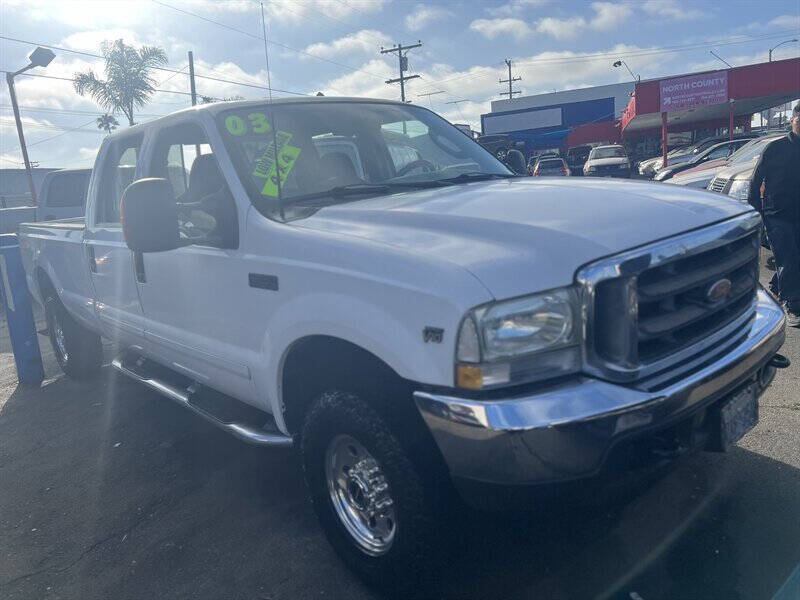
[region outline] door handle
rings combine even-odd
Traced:
[[[97,273],[97,263],[95,254],[95,250],[93,245],[87,245],[88,262],[90,271],[93,273]]]

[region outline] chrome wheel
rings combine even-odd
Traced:
[[[336,513],[346,530],[362,551],[371,556],[376,556],[386,553],[393,543],[397,529],[394,505],[386,478],[379,464],[369,452],[354,438],[348,435],[337,435],[330,443],[326,452],[325,471],[330,498]]]
[[[56,347],[56,351],[60,354],[64,362],[68,361],[69,355],[67,349],[65,336],[63,328],[57,315],[53,315],[52,322],[54,343]]]

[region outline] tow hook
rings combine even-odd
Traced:
[[[783,355],[776,353],[758,373],[758,384],[762,391],[766,389],[772,382],[775,376],[777,369],[783,369],[790,366],[790,360]]]
[[[777,353],[769,360],[768,366],[774,367],[778,369],[784,369],[789,367],[791,363],[789,359],[781,354]]]

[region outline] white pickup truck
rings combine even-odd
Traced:
[[[756,423],[758,397],[786,360],[777,353],[784,340],[784,312],[758,284],[759,218],[747,205],[710,193],[644,183],[516,177],[483,148],[435,114],[419,106],[360,99],[304,98],[295,100],[220,103],[193,108],[112,134],[102,143],[91,180],[85,219],[23,225],[20,239],[31,292],[46,308],[49,332],[58,361],[69,376],[87,377],[102,367],[101,337],[116,341],[121,351],[112,366],[247,442],[299,448],[311,499],[327,536],[348,564],[369,580],[387,585],[417,583],[434,566],[442,504],[456,493],[470,503],[496,508],[507,493],[578,481],[611,481],[620,473],[698,448],[724,450]]]

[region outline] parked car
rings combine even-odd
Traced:
[[[734,156],[729,165],[718,171],[708,185],[708,190],[728,195],[742,201],[747,201],[750,182],[758,160],[768,144],[786,134],[783,133],[774,133],[770,135],[758,138],[749,145],[743,148]]]
[[[99,149],[84,219],[22,225],[20,245],[30,291],[44,307],[55,358],[69,376],[82,379],[98,372],[102,362],[101,337],[113,340],[120,351],[112,367],[247,443],[285,447],[296,443],[312,505],[328,538],[343,560],[364,578],[405,597],[437,576],[443,510],[453,506],[452,491],[474,505],[498,509],[498,499],[546,485],[593,485],[698,449],[726,450],[756,424],[758,398],[774,376],[786,320],[780,306],[757,285],[759,216],[749,207],[706,193],[633,182],[547,181],[514,177],[505,166],[443,119],[423,107],[389,101],[306,97],[273,101],[227,102],[200,106],[111,133]],[[360,177],[349,151],[319,153],[315,141],[331,135],[352,139],[365,173]],[[621,147],[596,148],[586,166],[623,166]],[[388,143],[399,144],[419,153],[412,162],[396,163]],[[168,176],[171,164],[188,168],[188,187]]]
[[[592,145],[581,145],[569,148],[567,152],[567,162],[570,170],[570,174],[579,176],[583,175],[583,167],[587,159],[592,148]]]
[[[722,142],[709,146],[704,150],[695,154],[689,160],[658,170],[653,178],[656,181],[664,181],[669,179],[675,175],[709,161],[720,160],[725,160],[741,147],[751,141],[747,139],[739,139],[737,140]]]
[[[629,178],[631,175],[631,164],[623,146],[617,145],[596,146],[591,150],[583,169],[584,176],[603,177],[616,177]]]
[[[534,176],[569,176],[570,172],[565,160],[561,158],[539,158],[535,164],[532,174]]]
[[[783,134],[778,134],[756,138],[749,141],[741,147],[728,158],[705,162],[680,173],[676,176],[666,181],[669,183],[706,189],[717,174],[724,169],[733,165],[757,160],[763,150],[765,144]]]
[[[730,139],[728,135],[721,135],[706,138],[690,146],[674,150],[668,154],[668,166],[674,166],[690,160],[696,155],[705,150],[711,146]],[[647,177],[653,177],[659,170],[663,168],[663,161],[662,157],[657,157],[654,162],[650,162],[643,170],[640,166],[640,173]],[[733,140],[745,139],[749,140],[755,138],[757,134],[749,133],[740,133],[733,136]]]

